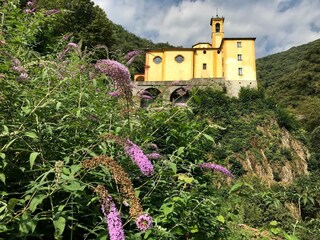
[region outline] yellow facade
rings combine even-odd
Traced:
[[[209,79],[222,78],[233,84],[237,83],[242,84],[246,81],[256,86],[255,45],[254,47],[255,38],[224,38],[224,18],[217,17],[210,20],[211,30],[211,43],[206,42],[198,43],[189,48],[157,49],[159,50],[147,50],[146,55],[145,75],[140,74],[135,76],[135,80],[139,80],[144,79],[144,81],[185,81],[201,79]]]

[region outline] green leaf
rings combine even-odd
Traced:
[[[185,147],[179,147],[177,151],[177,155],[180,156],[184,151]]]
[[[181,181],[185,182],[189,184],[191,184],[194,180],[194,178],[192,177],[188,177],[187,175],[183,174],[178,174],[178,180]]]
[[[42,202],[47,196],[44,194],[38,194],[40,195],[36,195],[32,200],[29,206],[29,209],[31,212],[32,213],[36,210],[38,205],[42,203]]]
[[[5,153],[1,153],[0,151],[0,157],[3,159],[5,159],[6,155]]]
[[[169,162],[168,164],[172,170],[175,175],[177,172],[177,165],[175,163]]]
[[[165,214],[163,215],[167,215],[171,213],[172,211],[173,213],[174,207],[173,203],[165,203],[167,204],[163,204],[160,208],[160,210]]]
[[[213,138],[209,135],[207,134],[203,134],[203,135],[206,139],[210,141],[215,142]]]
[[[60,108],[62,104],[61,102],[57,102],[56,106],[56,110],[57,112]]]
[[[2,134],[7,135],[9,134],[9,130],[7,126],[5,125],[3,125],[4,131],[3,130]]]
[[[278,224],[278,222],[274,220],[275,221],[272,221],[268,224],[272,226],[277,226]]]
[[[8,202],[7,206],[7,210],[10,211],[11,211],[15,208],[16,204],[20,201],[19,200],[15,198],[11,198]]]
[[[234,184],[231,188],[229,192],[229,194],[236,191],[243,186],[243,183],[241,182],[237,182],[239,183]]]
[[[19,227],[19,229],[20,233],[24,234],[33,233],[36,227],[37,223],[37,221],[31,218],[31,216],[25,211],[20,218]]]
[[[30,138],[34,139],[38,138],[37,134],[33,132],[25,132],[25,134],[24,135]]]
[[[68,185],[63,185],[63,189],[64,189],[70,192],[83,191],[85,188],[85,186],[81,186],[79,182],[73,181],[74,182],[70,182],[72,183]]]
[[[39,154],[38,152],[32,152],[29,157],[30,167],[30,169],[32,169],[35,161],[37,157]]]
[[[55,239],[60,239],[60,237],[63,233],[65,228],[66,223],[66,219],[63,217],[57,217],[59,218],[55,218],[53,219],[53,223],[55,230]]]
[[[289,235],[286,233],[284,233],[284,236],[286,240],[299,240],[299,238],[293,235]]]
[[[199,232],[199,229],[197,225],[192,226],[190,229],[189,229],[191,233],[195,233]]]
[[[4,225],[0,225],[0,233],[2,233],[8,231],[8,228]]]
[[[217,216],[216,217],[216,218],[219,222],[224,223],[225,223],[225,220],[223,216],[221,215]]]
[[[6,178],[4,173],[0,173],[0,181],[4,183],[5,185],[5,182]]]
[[[152,232],[152,231],[150,228],[149,230],[145,232],[144,239],[147,239],[148,237]]]
[[[280,228],[271,228],[271,232],[276,235],[280,233],[281,232]]]

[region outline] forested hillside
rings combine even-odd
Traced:
[[[320,89],[320,39],[304,45],[292,48],[287,51],[268,56],[257,60],[257,74],[260,87],[265,89],[267,95],[272,96],[274,100],[286,107],[290,110],[303,125],[310,135],[314,150],[316,153],[318,161],[320,161]]]
[[[4,15],[0,36],[0,239],[8,240],[25,239],[83,239],[116,240],[157,239],[205,240],[209,239],[234,240],[267,239],[317,239],[320,234],[320,179],[316,159],[309,149],[310,134],[304,131],[292,115],[261,90],[242,89],[238,99],[227,97],[224,92],[212,88],[192,89],[191,97],[184,108],[158,99],[147,108],[139,108],[140,97],[133,97],[130,73],[134,54],[126,52],[137,46],[150,47],[152,43],[134,36],[116,25],[112,30],[114,43],[105,43],[108,50],[105,57],[102,52],[95,52],[95,44],[104,45],[103,38],[95,38],[91,31],[93,22],[89,20],[73,32],[57,28],[56,21],[66,21],[64,14],[82,14],[85,10],[102,16],[89,0],[73,1],[56,1],[57,5],[66,3],[59,10],[50,8],[50,1],[46,2],[48,8],[37,7],[36,1],[22,2],[13,0],[0,2],[0,12]],[[86,42],[83,35],[93,40]]]

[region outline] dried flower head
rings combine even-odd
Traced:
[[[110,171],[116,183],[120,185],[120,192],[122,192],[125,198],[129,200],[130,210],[129,210],[131,217],[135,218],[141,214],[142,214],[143,210],[140,203],[140,200],[136,197],[132,182],[131,181],[128,175],[118,163],[113,159],[107,156],[99,156],[93,158],[89,160],[85,160],[81,163],[85,168],[92,169],[100,165],[100,164],[106,166]]]

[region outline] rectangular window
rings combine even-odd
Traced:
[[[242,68],[238,68],[238,75],[241,76],[243,75],[243,69]]]
[[[241,42],[237,42],[237,47],[239,48],[243,47],[242,46]]]
[[[242,54],[238,54],[238,61],[242,61]]]
[[[207,68],[207,64],[205,63],[203,63],[203,70],[206,70]]]

